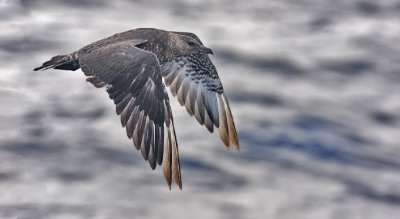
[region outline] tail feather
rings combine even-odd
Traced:
[[[44,70],[55,67],[55,66],[67,57],[67,55],[59,55],[52,57],[50,60],[43,63],[42,66],[38,67],[35,68],[34,71],[42,70],[42,69]]]
[[[34,68],[34,71],[42,70],[46,70],[51,68],[65,70],[70,70],[74,71],[80,68],[76,53],[73,53],[69,55],[58,55],[51,58],[50,60],[43,63],[42,66]]]

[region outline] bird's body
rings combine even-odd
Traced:
[[[180,32],[173,32],[149,28],[140,28],[117,34],[90,44],[68,55],[58,55],[34,70],[43,70],[51,68],[65,70],[76,70],[81,68],[86,76],[88,81],[98,88],[106,86],[106,90],[116,106],[116,113],[121,116],[121,125],[126,128],[127,136],[132,139],[136,148],[141,150],[144,159],[149,161],[150,165],[154,170],[157,163],[163,166],[164,174],[168,184],[170,187],[172,179],[182,188],[178,148],[169,100],[164,84],[170,87],[172,95],[177,97],[180,104],[185,106],[190,115],[194,115],[200,124],[204,125],[211,133],[217,126],[222,141],[228,148],[232,143],[235,147],[239,146],[235,127],[229,105],[216,70],[208,56],[212,51],[204,46],[198,37],[194,33]]]

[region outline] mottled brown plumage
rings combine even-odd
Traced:
[[[177,97],[180,104],[185,106],[189,114],[194,116],[199,123],[205,126],[211,133],[217,126],[222,142],[228,147],[233,144],[237,149],[239,145],[235,127],[229,105],[216,70],[208,56],[212,53],[211,49],[204,47],[199,38],[193,33],[181,32],[173,32],[149,28],[140,28],[117,34],[90,44],[68,55],[58,55],[34,70],[45,70],[50,68],[66,70],[76,70],[81,68],[87,78],[86,80],[98,88],[106,86],[106,90],[116,106],[116,113],[120,116],[122,126],[126,128],[127,137],[131,138],[136,148],[141,151],[143,158],[149,162],[151,168],[155,168],[156,164],[163,165],[163,169],[166,180],[170,188],[173,179],[181,189],[182,187],[178,148],[171,109],[167,92],[163,84],[170,87],[172,95]]]

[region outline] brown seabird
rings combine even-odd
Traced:
[[[86,80],[98,88],[105,87],[110,97],[116,105],[116,112],[121,118],[121,125],[126,128],[127,137],[132,138],[136,148],[141,150],[144,159],[148,161],[152,169],[155,169],[157,163],[163,166],[164,175],[170,189],[172,178],[182,190],[182,187],[178,149],[171,109],[167,92],[164,85],[168,86],[173,96],[176,96],[180,104],[185,106],[190,115],[194,115],[198,122],[203,125],[211,132],[217,127],[222,141],[228,148],[231,144],[239,149],[239,145],[235,127],[230,108],[217,72],[208,55],[213,54],[212,50],[204,46],[200,40],[195,34],[186,32],[173,32],[150,28],[139,28],[116,34],[88,45],[68,55],[57,55],[33,70],[45,70],[50,68],[75,71],[80,68],[87,77]]]

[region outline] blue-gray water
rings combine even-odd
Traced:
[[[0,0],[0,218],[396,218],[400,216],[400,0],[365,1],[360,0],[320,1],[315,0],[181,1],[122,1]],[[106,92],[87,83],[81,71],[54,71],[33,72],[32,69],[54,55],[69,53],[89,43],[113,34],[138,27],[153,27],[170,30],[195,32],[216,53],[213,57],[228,96],[236,122],[241,148],[239,152],[225,150],[216,133],[210,134],[193,119],[174,100],[173,107],[182,163],[183,191],[174,187],[169,191],[159,167],[153,172],[127,138]]]

